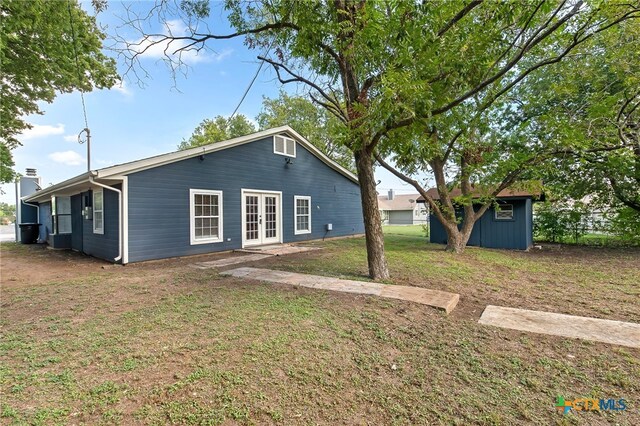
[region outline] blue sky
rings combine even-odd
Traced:
[[[214,50],[191,56],[186,60],[190,66],[186,76],[178,75],[175,81],[165,64],[159,61],[160,54],[158,50],[144,56],[141,63],[151,76],[140,81],[130,74],[124,76],[123,84],[109,89],[84,94],[89,126],[92,136],[91,168],[95,169],[173,151],[183,138],[187,138],[201,121],[218,115],[229,116],[237,105],[259,66],[256,56],[261,52],[247,49],[241,38],[219,42],[211,46]],[[80,92],[58,95],[53,103],[40,105],[45,114],[26,117],[34,127],[19,137],[23,145],[13,151],[17,171],[23,173],[26,167],[36,168],[44,186],[70,178],[86,171],[86,145],[77,144],[77,135],[85,127]],[[238,112],[252,119],[260,112],[263,96],[277,97],[281,86],[270,67],[265,64]],[[99,23],[107,26],[107,33],[114,30],[125,10],[122,3],[110,3],[109,8],[98,16]],[[413,189],[384,170],[377,170],[376,177],[381,180],[379,187],[381,193],[391,188],[403,193],[414,193]],[[212,32],[226,33],[231,31],[218,2],[212,12],[210,26]],[[15,203],[14,184],[4,184],[0,201]],[[133,5],[147,10],[151,3],[144,2]],[[124,73],[124,63],[118,63],[120,74]],[[287,87],[287,91],[295,93],[296,87]],[[181,31],[178,25],[174,30]]]

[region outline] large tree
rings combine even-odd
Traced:
[[[315,146],[332,159],[348,169],[355,170],[353,162],[353,156],[340,140],[342,134],[341,129],[342,123],[326,109],[301,96],[292,96],[281,90],[278,98],[264,98],[261,112],[257,115],[257,120],[261,129],[266,129],[283,125],[289,125],[302,135]]]
[[[272,66],[282,84],[298,84],[308,89],[312,100],[325,108],[341,122],[341,141],[353,154],[360,185],[370,277],[381,279],[388,277],[374,174],[374,156],[384,163],[383,155],[395,155],[408,181],[413,181],[405,172],[433,166],[444,207],[439,217],[456,227],[447,227],[455,238],[451,245],[459,250],[463,245],[448,195],[443,167],[453,155],[460,157],[465,150],[469,152],[462,164],[461,176],[471,176],[470,166],[484,145],[469,130],[495,102],[534,71],[557,62],[585,40],[637,12],[636,6],[612,2],[602,3],[577,1],[503,2],[471,1],[465,4],[457,0],[433,2],[359,1],[336,0],[327,2],[268,1],[247,2],[229,0],[225,3],[234,32],[230,34],[216,34],[200,23],[209,13],[208,1],[182,1],[171,10],[168,3],[163,3],[146,16],[170,18],[183,17],[188,27],[186,35],[160,34],[145,30],[140,19],[132,17],[131,28],[143,29],[141,40],[125,45],[121,52],[132,67],[150,45],[164,45],[171,65],[180,65],[180,52],[207,47],[210,42],[243,36],[248,46],[264,51],[257,57]],[[471,227],[478,213],[465,206],[465,219]],[[464,178],[462,187],[465,197],[471,197],[471,187]],[[497,187],[510,185],[513,181],[506,176]],[[468,149],[460,149],[456,142],[469,141]],[[427,198],[433,209],[438,210],[435,201]],[[419,163],[410,163],[414,154]]]
[[[230,119],[219,115],[212,119],[205,119],[198,125],[192,134],[188,139],[182,141],[178,146],[178,150],[183,150],[222,141],[241,136],[247,135],[256,131],[255,126],[243,114],[239,114],[230,118]]]
[[[606,209],[624,205],[640,214],[640,49],[628,47],[640,45],[640,25],[634,22],[628,22],[610,31],[595,41],[579,55],[575,55],[551,72],[539,76],[529,92],[521,91],[521,97],[532,97],[537,88],[544,87],[552,88],[544,96],[536,95],[540,102],[519,105],[516,113],[530,118],[523,130],[530,134],[543,133],[550,135],[561,153],[549,166],[541,170],[541,175],[558,195],[578,199],[588,196],[591,204]]]
[[[74,90],[91,91],[94,87],[105,88],[113,86],[117,78],[114,60],[102,53],[102,42],[105,37],[96,24],[95,18],[87,14],[77,1],[15,0],[3,0],[0,4],[1,27],[0,52],[1,74],[0,85],[2,93],[0,104],[1,110],[0,140],[2,144],[2,182],[9,182],[13,177],[10,150],[19,145],[18,134],[31,127],[25,120],[25,115],[42,113],[38,101],[52,102],[57,93],[66,93]]]
[[[491,28],[483,30],[476,27],[483,21],[458,23],[454,31],[462,31],[460,38],[451,37],[450,41],[464,53],[461,61],[451,58],[450,68],[444,68],[443,81],[434,81],[432,91],[445,98],[443,107],[432,109],[430,116],[418,116],[410,126],[391,132],[381,146],[377,158],[380,164],[416,188],[431,206],[432,211],[445,228],[448,237],[447,250],[461,252],[468,242],[475,223],[495,201],[497,194],[513,185],[524,186],[538,185],[528,179],[538,176],[537,169],[547,166],[558,156],[566,154],[567,148],[559,143],[556,135],[532,125],[531,115],[523,113],[523,109],[533,110],[549,100],[558,89],[573,83],[576,73],[563,66],[564,62],[575,57],[584,57],[602,49],[601,41],[622,25],[637,26],[640,15],[640,3],[633,4],[577,2],[557,2],[553,8],[543,2],[520,8],[511,5],[505,22],[493,15]],[[418,171],[434,175],[438,197],[430,197],[422,183],[413,177]],[[618,43],[606,47],[625,55],[634,42],[620,39]],[[610,149],[591,144],[587,149],[594,154]],[[451,87],[467,87],[462,95],[451,94]],[[395,168],[384,158],[390,155],[395,162]],[[467,51],[472,51],[468,63],[464,56]],[[539,84],[543,78],[547,84]]]

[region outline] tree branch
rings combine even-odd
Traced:
[[[458,12],[452,19],[447,22],[443,28],[438,31],[437,36],[441,37],[458,22],[462,19],[476,7],[481,4],[484,0],[474,0]]]
[[[338,101],[326,93],[322,88],[312,81],[297,74],[283,64],[262,56],[258,56],[258,59],[266,62],[273,66],[279,80],[283,84],[294,82],[301,82],[313,88],[330,104],[335,108],[334,114],[339,111],[343,117],[343,120],[348,121],[346,114],[342,109]],[[286,79],[283,78],[280,72],[280,68],[286,71],[292,78]]]

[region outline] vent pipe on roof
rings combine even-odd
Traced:
[[[388,192],[388,200],[393,200],[394,198],[394,191],[393,189],[389,189]]]

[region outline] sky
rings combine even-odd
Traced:
[[[188,137],[202,120],[220,115],[229,116],[235,109],[259,67],[259,62],[256,58],[261,52],[248,49],[240,38],[223,41],[210,45],[213,50],[190,55],[184,59],[189,66],[185,74],[173,77],[166,65],[161,61],[162,49],[152,49],[143,56],[141,62],[150,77],[139,79],[126,71],[125,63],[118,61],[118,70],[124,81],[108,90],[98,90],[84,94],[88,123],[91,133],[91,170],[174,151],[182,140]],[[85,126],[80,92],[59,95],[51,104],[41,103],[42,115],[33,115],[25,118],[34,127],[17,137],[23,144],[13,151],[15,170],[23,174],[26,168],[36,168],[44,188],[87,171],[87,157],[86,144],[78,144],[78,135]],[[265,64],[237,112],[253,120],[260,111],[263,97],[277,97],[282,87],[271,68]],[[107,9],[96,17],[108,34],[114,32],[125,13],[125,3],[110,2]],[[377,189],[382,194],[393,188],[397,193],[416,193],[411,187],[381,168],[376,169],[376,177],[380,182]],[[231,33],[220,3],[214,3],[209,24],[212,33]],[[0,201],[15,204],[15,186],[11,183],[2,185]],[[152,2],[129,3],[135,9],[148,10]],[[170,28],[175,34],[183,31],[180,22],[170,22]],[[83,7],[93,15],[90,4],[83,2]],[[287,92],[295,93],[296,87],[286,87]]]

